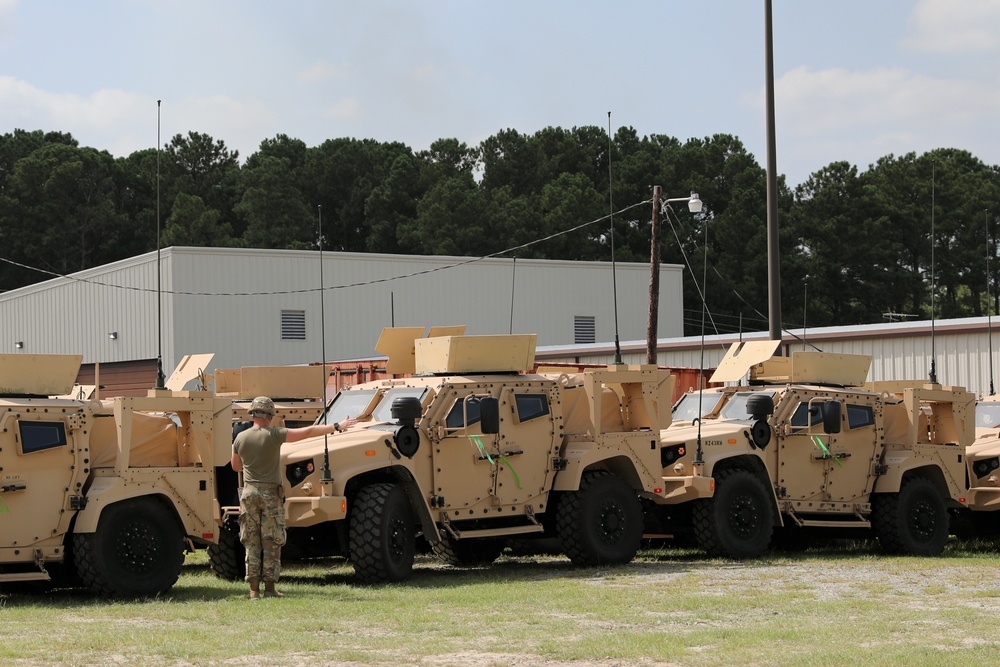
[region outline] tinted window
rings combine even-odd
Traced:
[[[800,403],[793,414],[790,420],[790,425],[794,428],[805,428],[817,424],[821,421],[821,411],[818,404],[814,404],[810,410],[808,403]]]
[[[874,425],[874,412],[871,406],[852,405],[848,403],[847,407],[848,427],[852,429]]]
[[[478,401],[471,401],[457,400],[446,419],[446,427],[451,428],[462,428],[466,424],[465,419],[467,418],[469,426],[480,421],[480,405]]]
[[[27,454],[67,445],[64,422],[21,421],[19,424],[21,440],[21,450],[23,454]]]
[[[672,420],[680,422],[689,422],[712,411],[718,403],[723,394],[716,392],[706,392],[702,398],[699,392],[690,392],[681,396],[672,408]]]
[[[522,423],[548,414],[549,411],[546,394],[517,394],[515,398],[518,420]]]

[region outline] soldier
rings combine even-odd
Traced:
[[[246,549],[246,579],[250,587],[249,599],[254,600],[261,598],[260,581],[265,583],[264,597],[283,597],[274,587],[280,572],[280,550],[285,541],[283,494],[280,473],[280,446],[286,442],[290,443],[317,436],[342,431],[354,425],[358,420],[348,417],[340,423],[315,425],[292,429],[269,426],[275,414],[275,406],[270,398],[262,396],[254,399],[249,409],[254,425],[238,435],[233,444],[232,466],[235,472],[243,472],[243,485],[240,495],[240,539]]]

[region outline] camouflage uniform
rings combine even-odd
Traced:
[[[246,483],[241,493],[240,499],[241,509],[239,518],[240,532],[240,539],[246,550],[246,562],[247,582],[255,579],[267,582],[277,582],[280,572],[280,558],[281,548],[286,540],[285,520],[281,486],[272,484]]]
[[[287,436],[287,429],[255,426],[240,433],[234,442],[233,449],[242,458],[244,483],[240,496],[240,539],[246,549],[246,579],[253,586],[258,582],[275,583],[280,573],[280,552],[286,538],[283,496],[280,473],[280,448]],[[270,418],[274,413],[273,401],[265,397],[258,397],[251,405],[251,414]]]

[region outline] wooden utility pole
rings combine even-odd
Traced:
[[[647,353],[646,358],[647,364],[657,365],[657,340],[658,318],[660,262],[660,216],[661,186],[657,185],[653,187],[651,231],[651,248],[648,321],[647,326]]]

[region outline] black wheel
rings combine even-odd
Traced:
[[[476,539],[456,540],[445,536],[442,540],[432,545],[431,550],[438,559],[450,565],[470,567],[490,565],[499,557],[504,548],[504,543],[497,539]]]
[[[695,501],[693,509],[693,526],[699,546],[711,556],[726,556],[734,558],[752,558],[762,555],[769,545],[773,530],[774,516],[773,504],[766,487],[758,476],[746,470],[732,469],[721,471],[715,475],[715,493],[712,498]]]
[[[640,500],[632,488],[621,479],[604,470],[584,473],[578,491],[563,494],[557,506],[556,515],[557,532],[563,549],[569,558],[577,565],[617,564],[630,562],[638,551],[643,533],[643,514]]]
[[[209,544],[207,548],[210,569],[218,578],[230,581],[239,581],[245,578],[246,568],[245,561],[246,551],[240,540],[238,519],[234,516],[229,516],[219,530],[219,544]]]
[[[184,561],[184,549],[183,536],[171,512],[163,504],[151,499],[133,499],[114,504],[103,510],[95,533],[74,535],[74,555],[76,568],[83,582],[99,595],[108,598],[130,598],[154,596],[164,593],[177,581]]]
[[[356,498],[352,509],[349,536],[349,552],[358,578],[365,583],[380,583],[406,580],[412,571],[415,549],[415,529],[409,501],[403,488],[394,484],[374,484],[361,489]]]
[[[943,552],[949,533],[949,518],[943,497],[931,481],[923,478],[912,478],[905,482],[898,493],[877,494],[873,499],[872,524],[876,535],[884,551],[888,553],[897,553],[924,556],[938,555]]]

